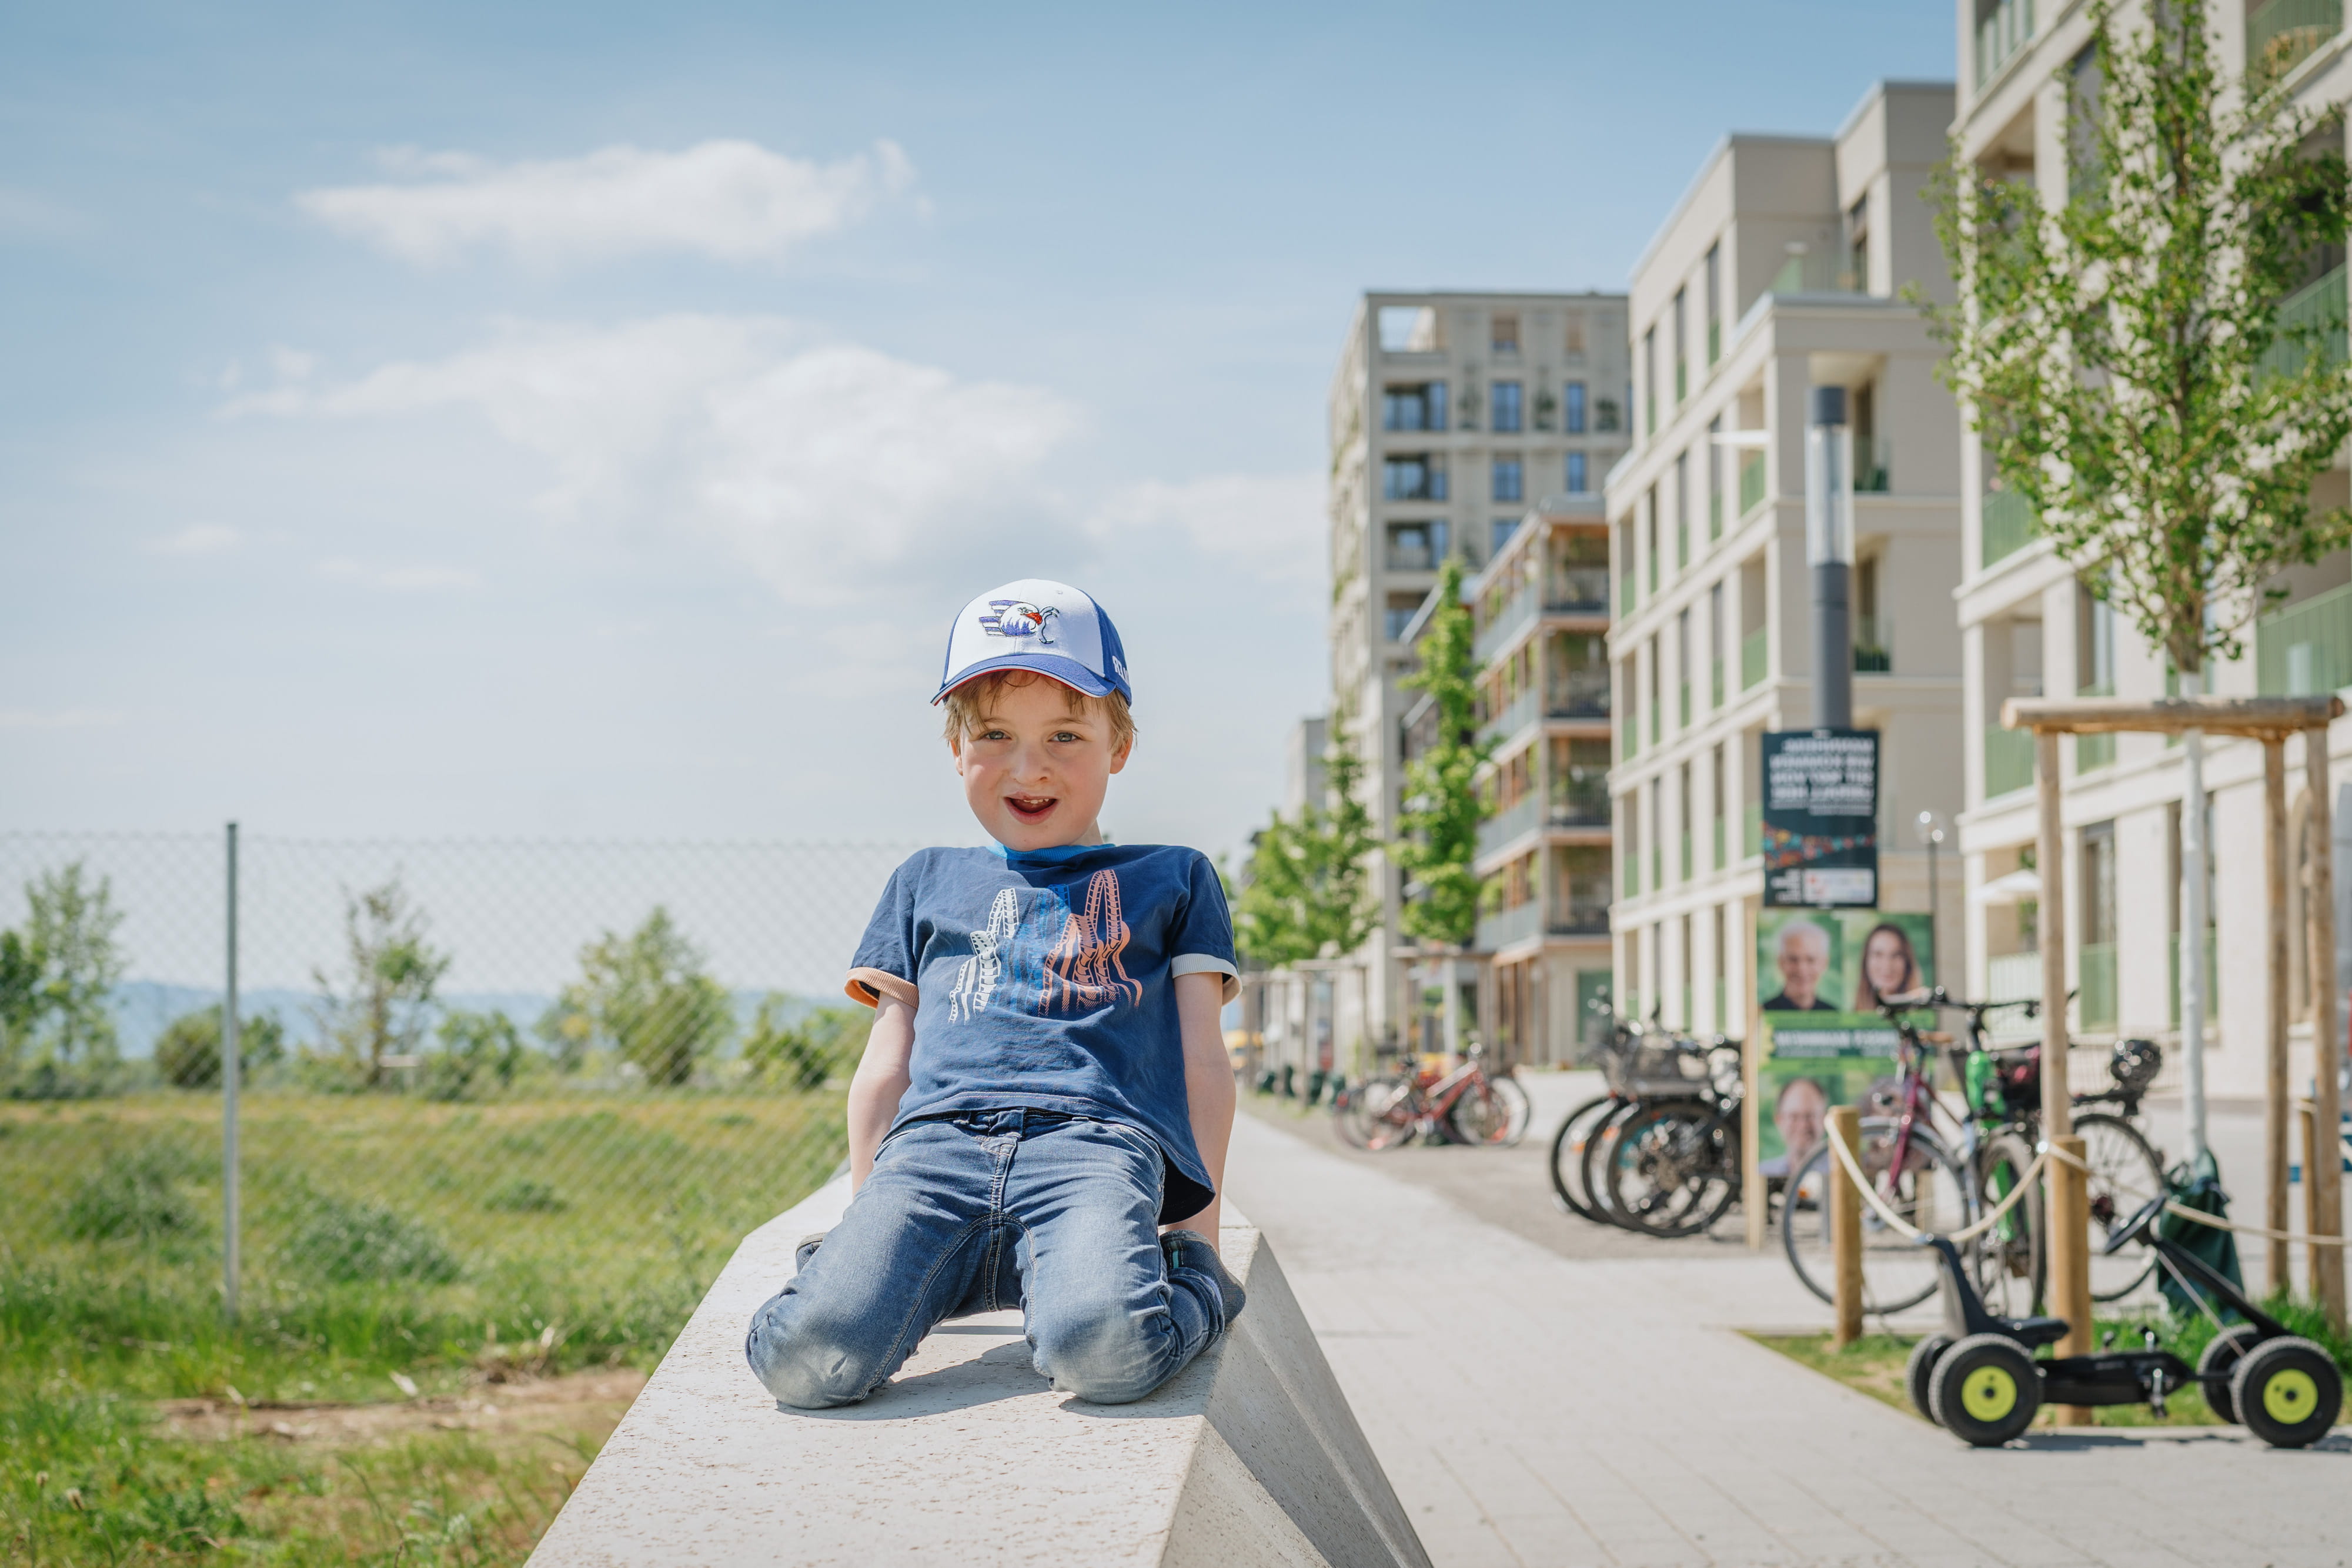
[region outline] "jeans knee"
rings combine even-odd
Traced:
[[[746,1340],[746,1357],[754,1374],[781,1403],[796,1408],[819,1409],[856,1403],[868,1396],[876,1380],[869,1356],[849,1338],[803,1310],[806,1303],[781,1295],[756,1312]]]
[[[1077,1313],[1064,1317],[1034,1335],[1033,1361],[1056,1391],[1097,1404],[1127,1404],[1145,1397],[1165,1379],[1165,1361],[1150,1325],[1122,1307]]]

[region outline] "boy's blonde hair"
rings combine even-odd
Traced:
[[[987,718],[998,695],[1006,689],[1020,689],[1043,679],[1062,689],[1070,713],[1086,716],[1099,706],[1108,719],[1114,751],[1130,746],[1136,732],[1128,701],[1115,691],[1103,697],[1093,697],[1037,671],[1016,669],[991,671],[952,689],[943,700],[946,711],[945,737],[954,747]]]

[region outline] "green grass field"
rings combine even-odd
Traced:
[[[233,1325],[222,1314],[219,1101],[205,1094],[0,1106],[0,1544],[9,1563],[113,1563],[152,1554],[232,1562],[519,1562],[563,1496],[551,1462],[578,1470],[586,1454],[522,1457],[457,1434],[328,1455],[251,1441],[192,1441],[156,1426],[151,1401],[201,1396],[255,1404],[403,1399],[395,1372],[430,1397],[493,1378],[656,1362],[740,1236],[819,1185],[843,1153],[839,1094],[676,1092],[443,1105],[393,1095],[260,1094],[248,1099],[243,1126],[244,1309]]]

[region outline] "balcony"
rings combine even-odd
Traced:
[[[2031,731],[2012,730],[1997,725],[1987,727],[1984,733],[1984,796],[1989,800],[2029,788],[2034,779],[2034,737]]]
[[[1762,828],[1760,801],[1746,805],[1744,817],[1743,858],[1759,858],[1762,852]]]
[[[2113,1031],[2116,1022],[2116,954],[2114,943],[2084,944],[2078,949],[2078,997],[2077,1027],[2086,1031]]]
[[[1878,616],[1856,616],[1853,622],[1853,669],[1858,674],[1886,674],[1892,672],[1892,661],[1886,635],[1891,629]]]
[[[2256,626],[2255,643],[2258,691],[2264,695],[2303,696],[2326,695],[2352,684],[2352,584],[2324,592],[2261,618]]]
[[[2112,765],[2116,757],[2116,737],[2114,733],[2079,735],[2075,737],[2075,767],[2078,774]],[[2088,697],[2107,697],[2115,695],[2111,685],[2100,684],[2083,687],[2077,695]]]
[[[1539,601],[1531,587],[1523,590],[1506,603],[1493,622],[1479,630],[1474,642],[1474,657],[1481,664],[1489,662],[1499,649],[1536,618]]]
[[[2347,360],[2346,267],[2339,266],[2288,297],[2277,308],[2274,325],[2282,334],[2298,329],[2318,333],[2316,349],[2324,365],[2340,365]],[[2268,374],[2291,376],[2302,373],[2315,347],[2311,340],[2281,338],[2263,355],[2260,368]]]
[[[1563,720],[1608,718],[1612,710],[1609,675],[1603,670],[1580,669],[1553,675],[1545,711],[1545,717]]]
[[[1556,906],[1547,925],[1548,934],[1558,936],[1606,936],[1610,930],[1610,909],[1606,903],[1589,900],[1573,900],[1563,905]]]
[[[2030,500],[2021,494],[2011,490],[1986,490],[1981,498],[1981,564],[1986,570],[2031,543],[2037,530],[2037,515]]]
[[[1739,514],[1743,518],[1763,503],[1766,495],[1767,462],[1764,452],[1752,450],[1742,453],[1739,466]]]
[[[1611,821],[1611,801],[1607,789],[1605,770],[1597,768],[1573,767],[1570,778],[1555,779],[1548,825],[1565,829],[1607,827]]]
[[[1492,951],[1540,936],[1544,930],[1544,908],[1540,900],[1532,900],[1517,907],[1481,916],[1477,924],[1475,939],[1477,947]]]
[[[1541,711],[1537,692],[1531,688],[1517,695],[1504,709],[1478,729],[1475,738],[1479,744],[1499,743],[1536,722]]]
[[[1386,554],[1386,570],[1391,572],[1429,572],[1437,570],[1441,563],[1440,555],[1427,545],[1391,544]]]
[[[1858,494],[1885,494],[1891,490],[1891,445],[1888,437],[1883,434],[1857,434],[1854,438],[1854,491]]]
[[[2041,955],[2037,950],[2028,950],[1990,956],[1988,960],[1988,998],[1999,1003],[2038,998],[2042,994]]]
[[[2246,74],[2250,87],[2257,91],[2281,79],[2342,28],[2342,0],[2270,0],[2265,4],[2248,5],[2246,18]]]
[[[1543,609],[1546,613],[1570,615],[1607,615],[1609,609],[1608,571],[1603,566],[1563,567],[1550,573],[1546,583]]]
[[[1535,831],[1545,821],[1544,802],[1541,797],[1531,793],[1514,806],[1482,823],[1477,830],[1476,853],[1483,857],[1518,839]]]
[[[1980,90],[2003,67],[2031,41],[2034,32],[2034,13],[2032,0],[2000,0],[1988,11],[1980,12],[1977,30],[1975,58],[1975,87]]]
[[[1769,653],[1766,628],[1759,627],[1743,636],[1741,649],[1742,691],[1748,690],[1759,684],[1765,677],[1768,670]]]

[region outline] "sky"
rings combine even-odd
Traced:
[[[1711,147],[1731,129],[1829,133],[1877,78],[1951,75],[1950,5],[1692,0],[1675,6],[664,5],[35,5],[0,0],[0,830],[210,830],[301,835],[974,841],[929,703],[954,611],[996,582],[1043,575],[1085,586],[1114,614],[1130,655],[1141,739],[1103,818],[1112,837],[1233,852],[1280,798],[1286,733],[1325,701],[1325,396],[1358,294],[1368,287],[1616,289]]]

